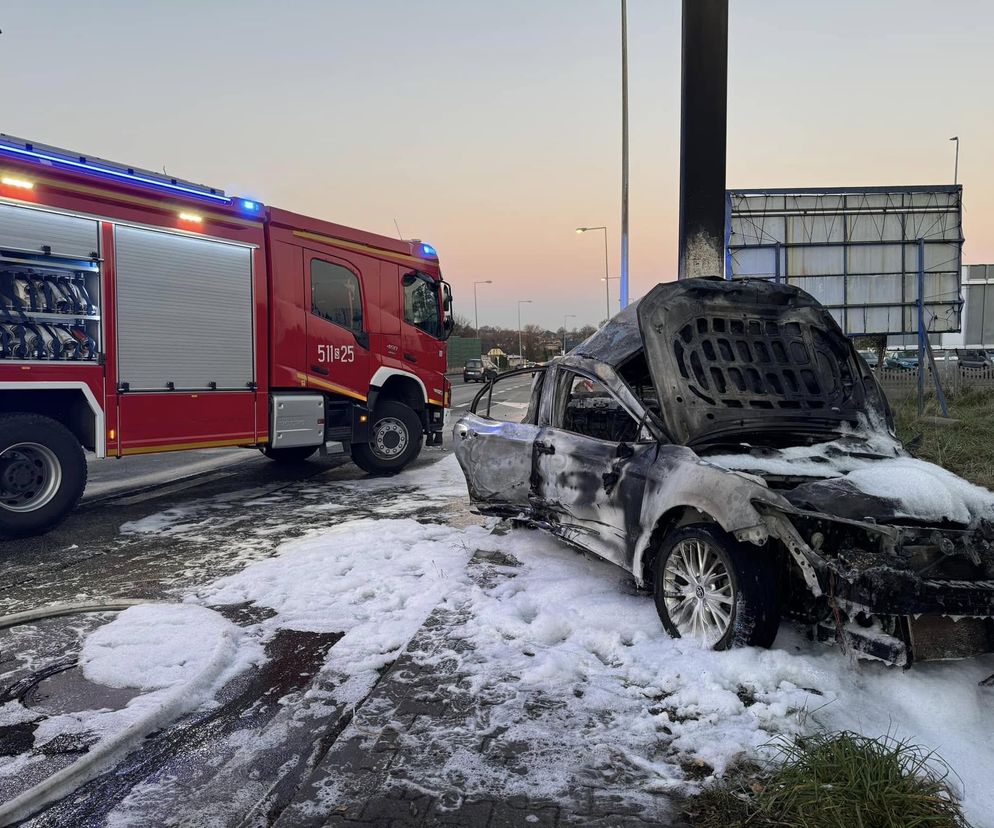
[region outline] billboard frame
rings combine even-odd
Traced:
[[[825,301],[815,289],[807,288],[834,314],[848,336],[915,335],[924,324],[925,332],[950,332],[962,329],[962,286],[962,184],[944,185],[727,189],[726,193],[725,278],[764,278],[779,282],[788,281],[803,289],[807,280],[840,280],[842,301]],[[873,302],[851,301],[853,280],[862,280],[863,291],[878,276],[901,279],[900,301]],[[881,250],[881,257],[900,246],[900,270],[850,272],[851,250],[874,248]],[[791,273],[792,253],[804,259],[806,248],[809,255],[834,257],[838,250],[841,267],[821,273]],[[772,267],[769,271],[743,273],[736,268],[736,256],[745,252],[769,251]],[[821,219],[825,237],[804,241],[791,240],[791,220],[801,219],[801,225]],[[956,288],[931,296],[923,296],[926,275],[936,281],[955,278]],[[878,232],[877,238],[850,238],[850,228],[866,217],[861,229]],[[867,318],[885,310],[888,329],[875,330]],[[934,262],[936,245],[953,253],[952,257]],[[900,220],[900,237],[887,236],[895,216]],[[741,209],[760,198],[765,199],[762,210]],[[850,323],[850,314],[862,312],[862,328]],[[899,313],[898,330],[891,326],[893,313]],[[922,219],[914,226],[908,226],[909,215]],[[935,319],[942,319],[943,328],[934,329]],[[839,293],[839,285],[832,281],[832,290]],[[936,217],[926,228],[927,216]],[[872,256],[875,251],[866,249],[865,256]]]

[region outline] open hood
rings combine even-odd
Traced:
[[[673,440],[683,444],[700,444],[732,437],[754,443],[772,440],[787,444],[799,434],[828,438],[866,418],[888,420],[889,411],[874,378],[834,319],[813,297],[795,287],[756,280],[691,279],[657,285],[638,305],[638,323],[648,365],[664,420]]]

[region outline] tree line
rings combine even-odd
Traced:
[[[478,331],[472,325],[469,319],[456,315],[454,319],[453,335],[470,338],[479,337],[481,341],[482,354],[486,354],[494,348],[498,348],[506,354],[517,354],[519,347],[519,330],[487,325],[481,326]],[[532,361],[543,361],[562,352],[564,338],[564,328],[560,326],[557,330],[545,329],[533,322],[522,326],[520,341],[524,359]],[[594,333],[596,329],[592,324],[565,330],[567,350],[571,349]]]

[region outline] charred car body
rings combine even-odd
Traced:
[[[651,585],[661,620],[671,635],[696,637],[708,646],[771,645],[783,615],[807,621],[822,637],[836,637],[860,653],[902,665],[923,659],[968,655],[994,649],[994,495],[934,465],[911,458],[894,435],[890,410],[876,379],[828,312],[807,294],[793,287],[762,282],[693,279],[659,286],[565,356],[534,373],[531,401],[521,423],[491,419],[488,404],[500,382],[528,371],[509,372],[483,390],[455,428],[456,452],[477,510],[534,524],[629,571],[640,585]]]

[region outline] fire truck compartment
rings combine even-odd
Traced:
[[[123,391],[208,390],[245,390],[256,381],[253,346],[252,247],[174,233],[119,225],[115,227],[118,314],[119,383]]]
[[[99,249],[97,221],[45,210],[0,203],[0,249],[34,253],[48,252],[52,255],[87,260],[92,258]]]
[[[0,360],[19,361],[93,362],[99,358],[101,346],[100,317],[100,270],[98,222],[51,211],[0,203]]]

